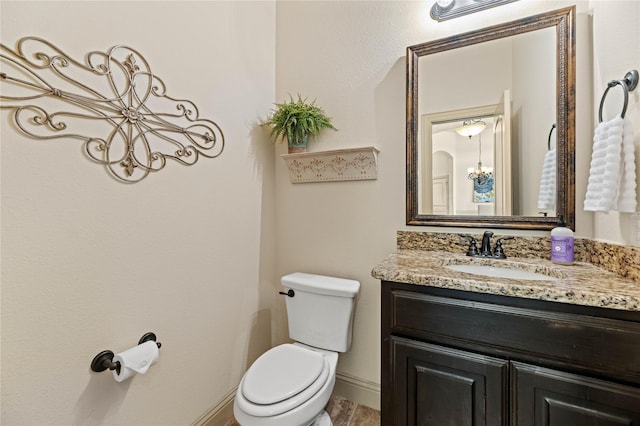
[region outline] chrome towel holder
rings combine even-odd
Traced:
[[[639,78],[639,74],[637,70],[632,70],[627,73],[623,79],[619,80],[613,80],[608,83],[606,89],[603,94],[600,104],[599,109],[599,122],[603,122],[602,116],[602,112],[605,98],[609,90],[614,86],[619,85],[622,87],[624,94],[624,103],[623,108],[621,114],[621,119],[625,116],[628,104],[628,93],[633,90],[637,87]]]

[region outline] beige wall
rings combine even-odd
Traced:
[[[191,169],[175,165],[137,185],[127,186],[112,182],[100,168],[83,158],[77,142],[39,143],[16,135],[2,114],[2,419],[2,425],[52,424],[57,425],[187,425],[215,406],[233,390],[250,361],[270,345],[287,339],[283,300],[275,297],[279,276],[296,270],[354,278],[361,282],[352,350],[340,358],[339,373],[361,383],[379,383],[379,283],[370,276],[371,267],[395,249],[395,232],[402,229],[448,231],[452,229],[405,227],[405,46],[570,5],[571,1],[520,0],[485,12],[440,23],[428,19],[429,2],[156,2],[62,3],[1,2],[1,35],[3,44],[29,34],[43,35],[76,55],[122,43],[138,48],[175,93],[195,100],[203,114],[216,120],[225,132],[228,147],[218,160],[203,160]],[[605,83],[640,64],[639,49],[621,50],[628,40],[639,40],[640,2],[579,1],[580,21],[593,21],[593,41],[578,38],[577,234],[626,244],[628,218],[582,212],[595,110]],[[340,130],[325,132],[311,150],[372,146],[379,148],[379,178],[373,181],[291,184],[282,158],[286,146],[264,143],[265,133],[255,127],[275,102],[286,99],[289,93],[317,98]],[[155,330],[163,344],[159,361],[148,374],[118,385],[106,373],[92,374],[87,365],[100,349],[127,349],[147,330]],[[638,90],[633,94],[628,116],[640,130]]]
[[[102,168],[83,157],[80,141],[38,142],[16,134],[3,111],[1,119],[2,181],[2,390],[1,425],[188,425],[217,404],[235,387],[250,361],[270,346],[271,322],[269,312],[273,290],[273,148],[256,124],[258,115],[271,107],[275,94],[275,4],[267,2],[2,2],[1,41],[11,47],[20,36],[35,35],[43,36],[80,60],[88,50],[105,50],[116,44],[126,44],[141,52],[175,97],[194,100],[202,116],[218,122],[226,136],[226,149],[218,159],[202,159],[192,168],[173,163],[138,184],[126,185],[113,181]],[[93,357],[104,348],[118,352],[134,345],[145,331],[155,331],[163,344],[158,363],[145,375],[117,384],[109,373],[92,373],[88,367]]]
[[[548,28],[542,31],[536,31],[514,38],[513,48],[514,58],[514,75],[520,78],[513,78],[512,127],[512,157],[518,158],[512,164],[513,175],[512,183],[514,190],[514,213],[518,215],[537,215],[540,210],[537,206],[539,182],[542,171],[542,166],[547,149],[548,136],[552,124],[556,122],[556,109],[551,100],[556,98],[556,53],[547,47],[556,44],[556,32],[554,28]],[[552,147],[555,148],[555,138],[557,134],[554,130],[552,137]],[[580,25],[578,31],[583,33],[584,27]]]
[[[640,7],[640,2],[630,1],[607,2],[603,1],[592,1],[593,17],[593,49],[595,53],[593,63],[593,76],[594,104],[592,110],[594,123],[597,123],[597,113],[601,98],[608,81],[621,79],[631,69],[640,70]],[[633,216],[629,214],[609,213],[596,213],[594,221],[594,234],[596,238],[617,243],[640,245],[640,241],[633,241],[632,237],[637,231],[633,222]],[[635,130],[637,188],[640,194],[640,91],[638,88],[629,94],[629,106],[626,117],[630,120]],[[608,93],[605,104],[604,120],[609,119],[620,112],[622,103],[622,90],[618,87]],[[640,207],[635,211],[640,211]]]

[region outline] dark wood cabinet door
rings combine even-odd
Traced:
[[[392,380],[393,426],[506,426],[508,421],[508,361],[398,337],[392,335],[390,344],[394,367]]]
[[[614,383],[573,374],[516,362],[512,362],[511,369],[512,393],[512,426],[640,426],[640,388],[625,386]]]

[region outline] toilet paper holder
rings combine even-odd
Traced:
[[[91,363],[91,370],[95,372],[101,372],[107,370],[116,370],[117,373],[120,374],[120,362],[116,361],[114,364],[113,359],[115,355],[113,351],[109,350],[104,350],[97,354],[93,359]],[[157,347],[160,348],[162,343],[156,341],[156,337],[155,333],[151,332],[147,332],[138,340],[138,345],[142,344],[148,341],[152,341],[156,342]]]

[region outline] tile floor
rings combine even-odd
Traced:
[[[373,409],[362,405],[357,404],[342,397],[338,396],[332,396],[327,405],[326,409],[330,416],[334,426],[379,426],[380,422],[379,411]],[[225,426],[240,426],[233,418]]]

